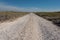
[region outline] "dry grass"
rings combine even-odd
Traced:
[[[3,21],[11,20],[12,22],[12,20],[25,15],[29,13],[30,12],[0,12],[0,22],[5,22]],[[38,12],[34,13],[42,17],[59,17],[60,19],[60,12]]]
[[[60,12],[36,12],[36,14],[40,16],[44,16],[55,17],[60,17]]]
[[[29,13],[27,12],[0,12],[0,22],[5,22],[3,21],[11,20],[12,22],[12,20],[25,15]]]

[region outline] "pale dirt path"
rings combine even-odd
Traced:
[[[8,24],[8,22],[0,24],[0,40],[60,40],[60,30],[58,30],[57,26],[53,25],[52,22],[50,22],[36,15],[31,13],[32,14],[29,14],[23,17],[19,18],[13,22],[9,22]]]

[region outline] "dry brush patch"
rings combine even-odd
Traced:
[[[15,19],[25,15],[29,13],[27,12],[0,12],[0,22],[9,21],[7,20],[13,21]]]
[[[60,25],[60,12],[36,12],[37,15],[42,17],[48,20],[53,22],[53,23],[58,25],[59,27]]]

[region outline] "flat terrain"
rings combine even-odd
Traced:
[[[34,12],[38,15],[43,16],[55,17],[60,17],[60,12]]]
[[[60,40],[60,29],[55,25],[51,22],[43,18],[36,15],[32,13],[27,15],[26,15],[23,17],[21,17],[12,22],[5,22],[1,24],[0,25],[0,40]]]
[[[24,16],[25,15],[29,13],[27,12],[0,12],[0,22],[3,22],[8,20],[12,21],[12,20],[17,18],[20,17]]]
[[[18,18],[23,16],[27,14],[29,14],[29,12],[14,12],[10,11],[12,12],[0,12],[0,22],[13,21]],[[59,26],[60,26],[60,12],[35,12],[36,15],[37,13],[37,15],[46,19],[53,22],[55,24]]]
[[[29,12],[0,12],[0,22],[3,21],[11,19],[13,19],[23,16],[27,14],[29,14]],[[49,19],[50,16],[51,20],[53,18],[57,18],[55,19],[60,18],[60,13],[58,12],[37,12],[34,14],[38,14],[37,15],[42,17],[46,19]]]
[[[46,19],[53,22],[55,25],[60,26],[60,12],[38,12],[34,13],[37,14],[37,15]]]

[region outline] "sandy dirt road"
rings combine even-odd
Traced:
[[[0,40],[60,40],[60,31],[56,25],[52,24],[52,22],[46,20],[41,17],[38,16],[32,13],[27,15],[26,15],[23,17],[19,18],[12,22],[5,22],[0,24]]]

